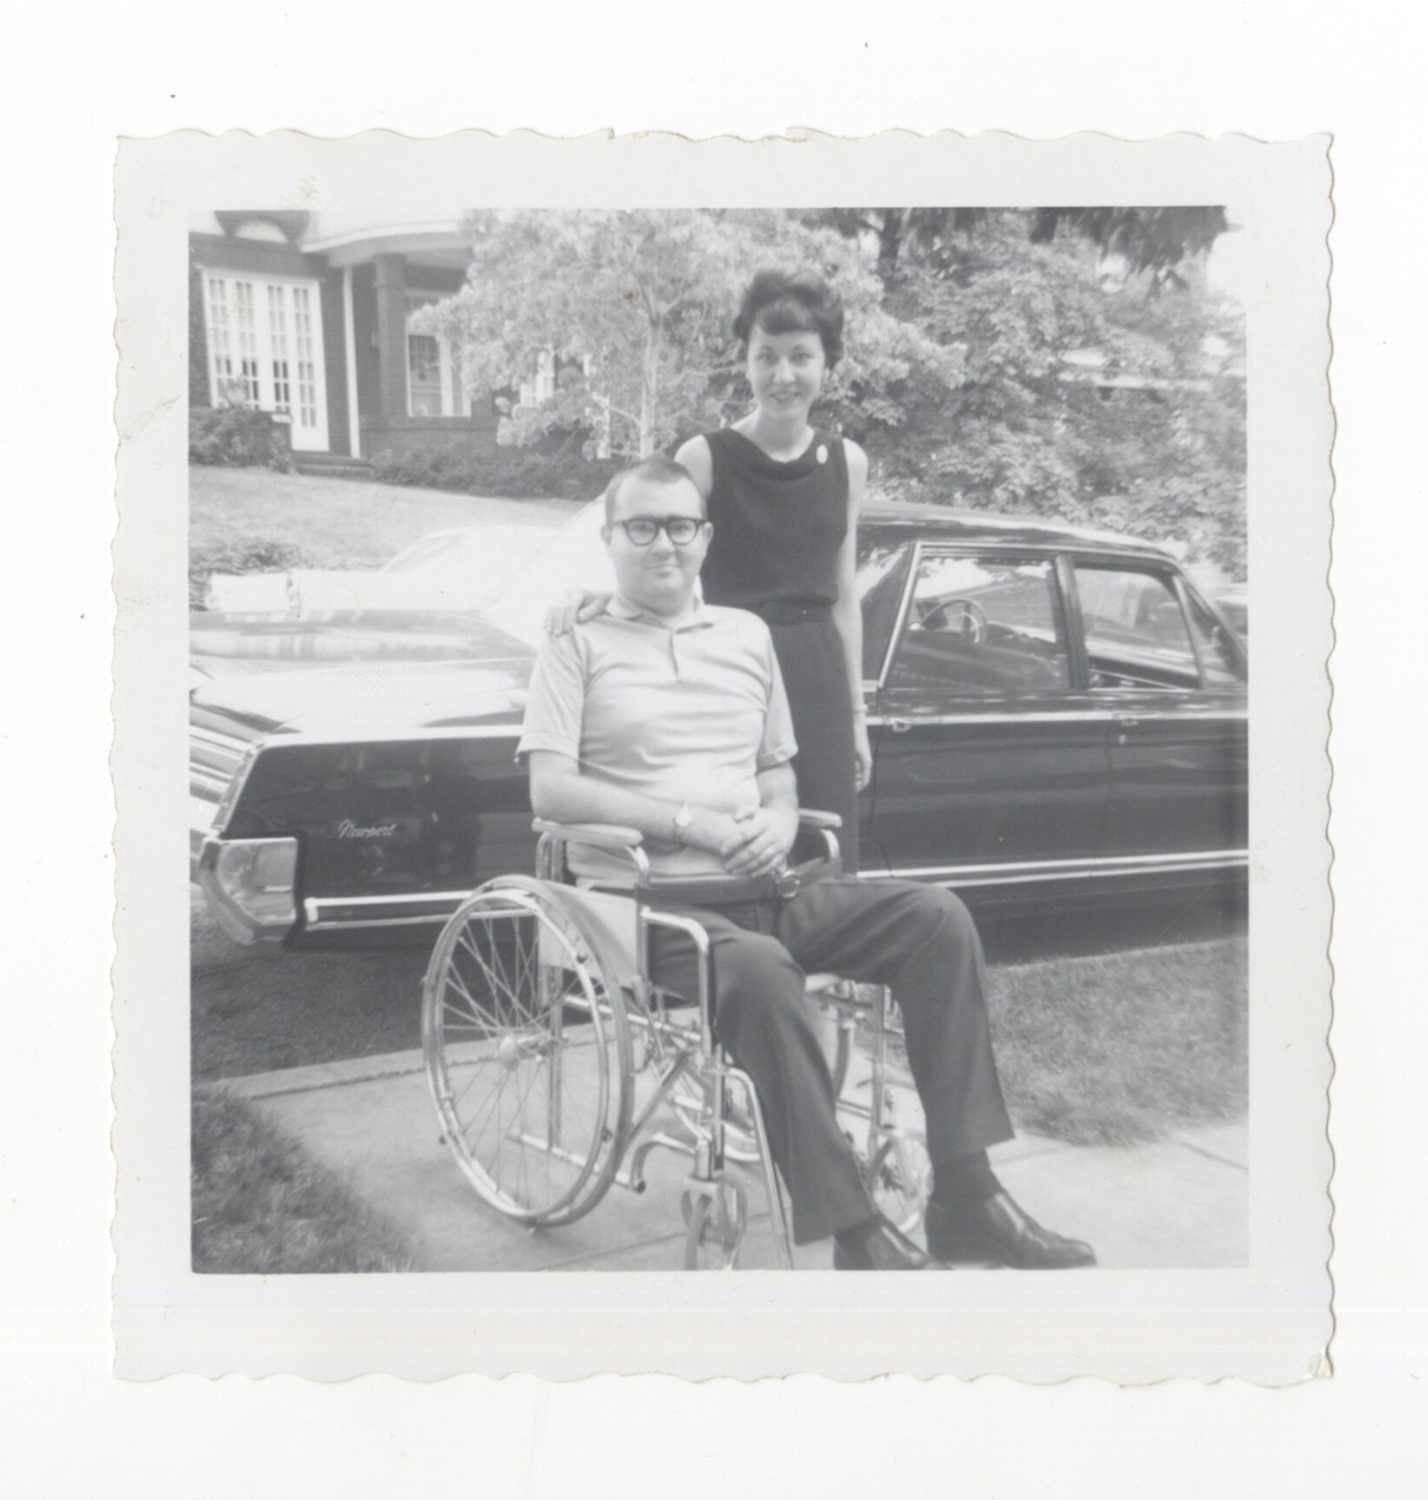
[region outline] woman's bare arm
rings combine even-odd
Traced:
[[[845,440],[849,479],[847,531],[837,559],[837,598],[833,609],[835,623],[842,639],[854,717],[854,740],[858,789],[865,787],[871,776],[871,751],[867,733],[862,686],[862,615],[856,587],[857,529],[866,482],[868,462],[865,452],[855,443]]]
[[[706,503],[712,491],[713,477],[712,450],[704,435],[696,435],[685,442],[676,452],[675,460],[688,470]]]

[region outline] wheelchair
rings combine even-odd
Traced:
[[[715,1039],[707,934],[695,918],[672,909],[686,884],[652,874],[638,831],[605,825],[560,826],[538,819],[537,875],[498,877],[476,890],[450,918],[436,943],[423,984],[422,1029],[425,1069],[444,1141],[473,1189],[487,1205],[533,1231],[566,1226],[593,1210],[613,1186],[643,1193],[649,1153],[664,1148],[690,1160],[681,1196],[686,1269],[737,1269],[749,1216],[745,1178],[762,1176],[779,1268],[794,1264],[789,1220],[754,1086]],[[839,1110],[878,1208],[905,1231],[918,1222],[932,1185],[923,1136],[896,1123],[895,1059],[903,1042],[889,992],[818,973],[807,978],[808,1002],[817,1008]],[[650,981],[649,936],[660,929],[684,933],[697,953],[697,995],[674,997]],[[628,895],[581,889],[569,882],[565,854],[572,844],[614,851],[631,863],[635,884]],[[836,816],[804,811],[800,837],[821,843],[821,852],[777,878],[784,900],[808,881],[840,872]],[[708,902],[709,880],[697,885]]]

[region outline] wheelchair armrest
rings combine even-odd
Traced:
[[[609,849],[630,850],[642,845],[643,837],[638,830],[618,825],[594,824],[561,824],[538,818],[533,821],[533,830],[540,834],[551,836],[565,842]]]
[[[841,857],[836,831],[842,827],[842,820],[839,815],[812,809],[799,809],[799,834],[821,834],[822,852],[794,864],[780,876],[780,887],[785,895],[792,895],[804,885],[821,878],[841,874]]]

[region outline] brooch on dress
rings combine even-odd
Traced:
[[[828,459],[828,447],[824,444],[819,444],[816,453],[816,460],[820,465],[826,463]]]

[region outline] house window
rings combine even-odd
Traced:
[[[275,410],[286,413],[291,413],[291,382],[288,317],[286,302],[286,288],[271,283],[267,288],[269,325]]]
[[[537,369],[532,379],[522,381],[519,388],[519,404],[528,407],[537,407],[555,395],[555,359],[553,351],[547,349],[540,352]]]
[[[411,320],[414,313],[443,299],[437,294],[407,292],[406,296],[408,327],[407,338],[408,414],[412,416],[470,416],[470,397],[464,386],[458,352],[444,336],[411,331]]]
[[[270,412],[290,420],[294,448],[323,451],[328,444],[323,382],[320,312],[315,283],[226,274],[204,274],[205,308],[209,355],[210,398],[214,405],[236,405]]]

